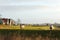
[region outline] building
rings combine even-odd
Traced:
[[[7,25],[11,25],[15,24],[15,21],[13,19],[5,18],[0,18],[0,23]]]

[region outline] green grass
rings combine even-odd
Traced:
[[[33,26],[29,25],[27,26],[25,25],[24,29],[23,27],[22,30],[50,30],[49,26]],[[14,30],[21,29],[20,27],[19,25],[17,26],[10,25],[12,26],[8,25],[0,25],[0,29],[9,29]],[[60,28],[54,26],[54,29],[52,30],[60,30]]]
[[[0,25],[0,29],[11,29],[15,30],[16,29],[20,29],[20,26],[19,25],[17,26],[10,25],[12,26],[8,25]]]
[[[44,37],[48,36],[49,37],[56,37],[60,38],[60,31],[58,30],[59,31],[55,30],[50,30],[52,31],[48,30],[10,30],[6,29],[5,31],[5,29],[1,29],[0,32],[1,35],[7,35],[11,34],[12,36],[14,34],[19,35],[23,35],[21,34],[28,36],[34,35],[35,36],[39,36],[40,35]]]
[[[22,29],[27,30],[49,30],[49,26],[41,26],[43,27],[39,26],[36,27],[32,26],[26,26]]]

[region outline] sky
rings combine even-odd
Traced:
[[[20,19],[21,23],[25,23],[34,24],[47,23],[56,23],[54,22],[60,23],[60,0],[0,0],[0,13],[2,16],[0,17],[6,18],[10,18],[15,20]]]

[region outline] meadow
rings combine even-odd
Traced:
[[[60,28],[54,26],[54,29],[52,30],[49,29],[49,26],[33,26],[29,25],[31,26],[27,25],[29,26],[25,25],[24,28],[22,28],[21,30],[20,25],[17,26],[11,25],[12,26],[8,25],[0,25],[0,40],[60,40]]]
[[[0,25],[0,29],[8,29],[15,30],[19,29],[22,30],[20,29],[25,30],[50,30],[50,26],[45,26],[47,25],[43,26],[45,25],[41,26],[36,26],[28,25],[24,25],[24,28],[21,28],[20,25]],[[51,30],[60,30],[60,28],[55,26],[52,26],[55,28]]]

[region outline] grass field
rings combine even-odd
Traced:
[[[49,26],[27,26],[25,25],[23,29],[22,27],[22,30],[50,30]],[[0,25],[0,29],[10,29],[14,30],[21,29],[20,26],[19,25],[17,26],[10,25],[12,26],[8,25]],[[52,30],[60,30],[60,28],[54,26],[54,29]]]
[[[8,25],[0,25],[0,29],[20,29],[20,26],[19,25],[17,26],[10,25],[12,26]]]
[[[52,30],[49,29],[49,26],[25,26],[25,27],[21,29],[19,25],[17,26],[10,25],[12,26],[8,25],[0,25],[0,40],[22,40],[20,39],[24,40],[29,40],[29,39],[33,40],[31,39],[37,40],[41,40],[39,39],[43,40],[47,39],[45,40],[60,40],[60,28],[54,26],[54,29]],[[24,39],[23,38],[24,36]],[[33,37],[33,38],[32,39],[32,37]]]

